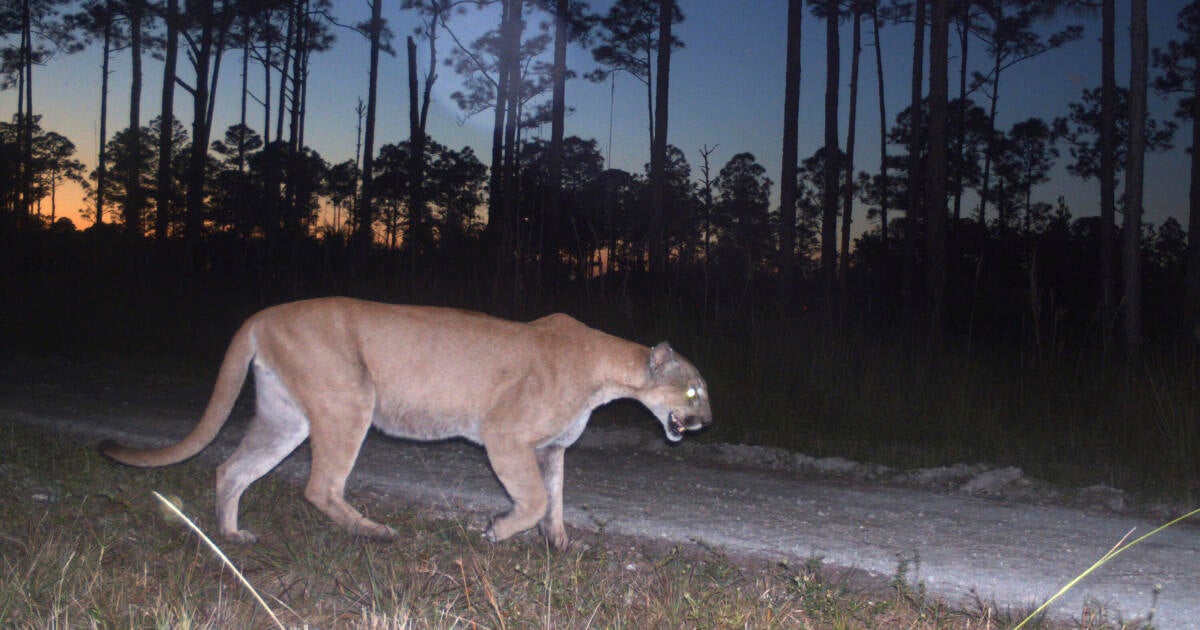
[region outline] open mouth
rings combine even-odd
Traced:
[[[677,439],[681,438],[683,433],[686,429],[682,421],[676,416],[674,412],[668,414],[668,433],[672,439]]]

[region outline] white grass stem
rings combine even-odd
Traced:
[[[1013,630],[1018,630],[1045,610],[1051,603],[1070,590],[1090,574],[1125,551],[1152,536],[1184,520],[1200,513],[1200,507],[1177,518],[1126,544],[1124,542],[1132,532],[1127,533],[1117,544],[1083,572],[1069,582],[1016,626]]]
[[[286,630],[286,628],[255,589],[240,571],[215,543],[187,516],[173,503],[156,491],[151,492],[158,500],[192,529],[232,571],[235,575],[249,591],[278,627],[282,630]]]

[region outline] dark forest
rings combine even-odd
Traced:
[[[1066,484],[1108,483],[1179,499],[1200,492],[1200,247],[1200,166],[1194,153],[1200,100],[1200,2],[1183,2],[1175,40],[1148,41],[1144,22],[1117,34],[1113,1],[912,0],[788,1],[788,23],[769,36],[789,39],[782,117],[783,172],[771,173],[748,151],[711,165],[708,152],[688,153],[670,142],[672,119],[687,116],[687,105],[669,101],[670,59],[690,50],[672,31],[689,18],[673,0],[620,0],[602,12],[580,0],[402,0],[424,26],[404,39],[391,31],[374,0],[358,25],[334,24],[329,0],[19,0],[0,7],[0,87],[17,95],[18,108],[0,130],[0,352],[134,363],[172,361],[208,375],[240,321],[265,306],[310,296],[347,295],[392,302],[455,306],[526,321],[559,310],[603,330],[648,344],[666,338],[690,357],[710,380],[716,425],[698,439],[762,444],[903,466],[979,461],[1013,465]],[[47,59],[102,50],[98,64],[136,56],[161,60],[164,87],[122,121],[105,120],[106,102],[96,102],[102,148],[84,164],[71,140],[43,126],[32,86]],[[309,59],[352,36],[371,44],[353,159],[332,165],[305,143]],[[650,160],[641,173],[608,168],[599,140],[572,135],[568,113],[572,81],[601,81],[620,71],[644,81]],[[1032,118],[1002,129],[996,123],[1002,72],[1065,45],[1087,47],[1104,77],[1052,120]],[[1188,220],[1143,221],[1145,155],[1173,148],[1192,163]],[[879,32],[902,28],[915,35],[911,69],[912,98],[894,113],[883,103],[856,103],[858,81],[882,81]],[[447,147],[426,130],[433,80],[461,82],[453,97],[461,111],[493,121],[491,147]],[[407,61],[407,87],[408,137],[382,139],[375,131],[380,53]],[[1034,200],[1055,163],[1099,189],[1099,209]],[[803,87],[825,93],[824,146],[808,157],[797,149],[798,92]],[[54,212],[54,192],[69,179],[85,188],[89,225],[78,225]],[[240,123],[214,130],[218,72],[241,73],[241,94],[220,93],[220,108],[238,108]],[[494,29],[475,41],[459,41],[455,20],[480,10],[499,11]],[[825,25],[826,58],[799,60],[802,19]],[[855,163],[855,128],[880,128],[882,161]],[[140,76],[130,85],[107,85],[106,97],[142,102]],[[1179,103],[1174,119],[1148,115],[1148,97]],[[567,67],[568,46],[589,51],[597,70]],[[987,72],[959,65],[968,46]],[[839,45],[853,49],[851,68],[839,68]],[[1116,77],[1117,55],[1129,59],[1129,76]],[[850,104],[838,103],[839,86],[850,81]],[[850,111],[848,134],[839,133],[839,115]]]

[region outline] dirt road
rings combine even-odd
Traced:
[[[1030,607],[1046,599],[1132,530],[1135,536],[1149,532],[1159,523],[1092,510],[981,498],[957,493],[759,469],[751,458],[733,467],[695,456],[696,450],[671,448],[651,437],[635,443],[604,439],[606,429],[593,427],[566,455],[565,518],[569,526],[677,542],[697,541],[738,554],[796,561],[818,556],[828,564],[856,568],[884,576],[894,575],[902,559],[910,565],[910,578],[921,581],[932,594],[954,601],[977,596],[1006,606]],[[198,417],[207,396],[207,383],[152,374],[81,374],[76,366],[18,360],[0,368],[0,420],[34,423],[96,439],[101,436],[141,442],[169,441],[185,435]],[[1088,601],[1126,619],[1152,617],[1157,628],[1200,628],[1200,526],[1186,524],[1167,530],[1123,554],[1092,575],[1053,606],[1054,614],[1077,618]],[[505,510],[509,502],[478,447],[456,441],[427,445],[394,440],[372,433],[351,479],[353,487],[443,510],[468,510],[484,514]],[[216,462],[235,445],[248,411],[243,403],[219,439],[203,456]],[[274,474],[304,475],[308,462],[303,447]],[[657,425],[646,415],[647,432]]]

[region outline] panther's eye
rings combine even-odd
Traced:
[[[685,396],[690,399],[695,398],[698,394],[698,390],[694,387],[688,387],[685,392]]]

